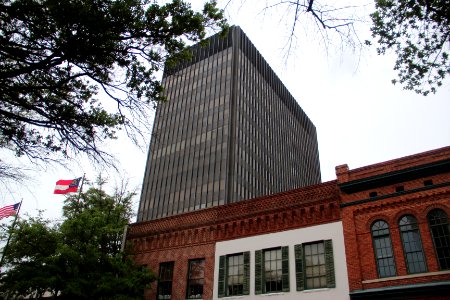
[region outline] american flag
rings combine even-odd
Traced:
[[[14,204],[2,207],[1,209],[0,207],[0,219],[2,219],[16,214],[20,206],[20,202],[15,204]]]

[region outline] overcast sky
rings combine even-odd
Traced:
[[[340,44],[336,41],[326,50],[317,32],[312,27],[300,28],[298,44],[286,62],[284,58],[287,31],[285,25],[290,20],[281,18],[277,12],[261,13],[261,8],[253,5],[261,1],[249,0],[243,4],[235,0],[229,8],[229,19],[231,24],[240,26],[289,90],[316,127],[318,135],[322,180],[327,181],[335,179],[335,165],[348,164],[351,169],[450,145],[450,84],[448,79],[437,94],[424,97],[390,84],[396,73],[392,70],[395,56],[377,56],[374,48],[365,50],[361,53],[352,51],[348,48],[340,49]],[[22,211],[35,215],[39,209],[46,210],[45,216],[51,218],[60,218],[64,196],[52,194],[57,179],[71,179],[85,175],[94,180],[99,170],[93,169],[90,164],[82,162],[80,166],[74,164],[70,170],[59,168],[44,170],[33,173],[34,180],[23,185],[13,186],[11,190],[0,190],[0,206],[7,205],[24,199]],[[147,152],[134,148],[126,139],[112,143],[109,147],[112,151],[116,152],[121,163],[122,177],[130,179],[131,186],[136,186],[139,190],[142,183]],[[367,25],[359,24],[358,29],[362,40],[369,38]],[[104,175],[109,177],[112,185],[121,178],[110,171]],[[300,32],[307,33],[306,39],[301,36]],[[367,12],[371,10],[370,6],[363,9]],[[134,201],[140,200],[138,195]]]

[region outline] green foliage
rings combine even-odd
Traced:
[[[450,4],[445,0],[412,1],[408,0],[376,0],[376,11],[371,15],[373,22],[372,30],[373,36],[378,39],[378,54],[385,54],[388,49],[393,49],[398,56],[394,68],[398,73],[398,79],[393,80],[394,85],[398,81],[405,89],[414,91],[420,94],[426,95],[436,92],[437,88],[441,86],[444,79],[450,72],[450,63],[449,59],[450,49]]]
[[[156,278],[147,268],[136,265],[127,253],[121,251],[124,227],[129,223],[132,214],[131,199],[135,194],[118,190],[112,196],[107,194],[99,188],[90,188],[87,192],[83,193],[78,204],[77,196],[68,197],[64,206],[64,219],[61,224],[54,225],[41,217],[18,220],[16,227],[12,231],[12,238],[5,254],[6,271],[0,278],[0,283],[4,295],[13,298],[34,294],[37,299],[46,292],[55,295],[59,295],[60,299],[142,299],[144,288]]]
[[[39,159],[43,160],[67,158],[81,152],[88,154],[93,159],[106,164],[109,160],[105,152],[98,148],[99,142],[115,138],[118,130],[125,128],[134,142],[141,133],[140,126],[148,125],[148,116],[153,102],[163,100],[162,87],[156,77],[167,57],[175,58],[182,53],[186,42],[195,42],[204,38],[208,28],[215,30],[227,27],[222,12],[216,8],[216,1],[206,3],[203,12],[194,12],[188,3],[178,0],[173,0],[161,5],[147,0],[0,0],[0,99],[0,147],[14,151],[17,156],[25,155],[34,160]],[[100,92],[107,95],[99,101]]]
[[[4,262],[5,260],[12,269],[7,269],[7,273],[3,273],[1,279],[3,293],[8,290],[13,292],[17,295],[29,295],[33,293],[37,296],[43,295],[47,288],[51,290],[60,284],[57,275],[59,267],[55,263],[55,259],[54,255],[56,251],[58,242],[60,236],[57,227],[49,225],[49,221],[40,216],[36,218],[31,217],[27,220],[17,222],[16,227],[12,232],[14,238],[11,239],[10,246],[6,250]],[[18,264],[21,268],[15,268]],[[4,265],[1,270],[4,272]]]

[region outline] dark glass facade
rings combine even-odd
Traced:
[[[163,80],[168,101],[158,105],[144,180],[137,221],[144,221],[270,194],[321,182],[317,139],[315,127],[264,59],[239,27],[231,27],[226,37],[212,36],[206,46],[192,46],[193,58],[170,69],[166,68]]]

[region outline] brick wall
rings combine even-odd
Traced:
[[[434,208],[439,208],[443,210],[450,216],[450,173],[443,168],[440,173],[404,181],[397,181],[393,184],[379,185],[373,188],[341,193],[342,208],[341,212],[344,232],[350,291],[362,290],[366,289],[450,280],[450,270],[440,270],[434,248],[430,230],[427,221],[427,213]],[[392,172],[401,172],[402,168],[409,168],[448,160],[450,156],[450,147],[432,151],[350,171],[347,166],[340,166],[336,168],[338,184],[347,183],[355,180],[360,182],[373,176],[378,179],[380,174]],[[424,273],[414,274],[408,274],[406,265],[398,222],[401,217],[407,214],[411,214],[417,219],[428,271]],[[390,233],[397,272],[397,276],[379,279],[371,232],[371,226],[375,220],[383,220],[389,224]],[[427,186],[423,185],[425,180],[432,180],[432,185]],[[399,192],[395,189],[399,186],[403,186],[404,191]],[[373,197],[368,196],[372,192],[377,192],[377,196]]]
[[[205,271],[204,300],[212,299],[214,272],[214,254],[216,242],[282,231],[332,222],[340,220],[338,191],[335,180],[314,186],[222,206],[197,211],[152,221],[132,224],[126,240],[134,245],[134,257],[139,264],[146,265],[158,275],[159,269],[159,264],[163,262],[174,261],[174,279],[172,291],[172,300],[185,299],[188,268],[188,260],[198,258],[205,258]],[[157,283],[153,283],[150,290],[145,292],[145,299],[156,299],[156,293]]]
[[[157,276],[159,273],[159,264],[165,262],[174,262],[174,268],[172,288],[172,299],[186,299],[186,293],[188,270],[188,261],[192,259],[205,258],[205,272],[204,299],[212,299],[213,282],[212,280],[214,273],[214,257],[215,247],[214,243],[206,243],[208,244],[190,246],[186,247],[172,248],[169,251],[165,249],[150,251],[136,255],[136,262],[143,265],[147,265]],[[156,299],[157,282],[153,282],[150,289],[146,290],[144,299]]]
[[[412,214],[417,218],[424,252],[429,273],[440,272],[435,253],[433,243],[427,221],[426,214],[433,208],[440,208],[446,211],[450,216],[450,191],[447,187],[446,193],[442,194],[437,190],[434,195],[429,192],[406,196],[393,197],[380,203],[373,203],[343,208],[342,213],[342,218],[344,226],[345,243],[349,277],[350,290],[355,290],[395,285],[419,283],[441,280],[450,280],[450,272],[432,276],[424,275],[419,277],[408,275],[403,250],[398,223],[399,218],[406,214]],[[372,223],[379,219],[386,221],[389,225],[397,272],[402,279],[397,279],[376,281],[378,278],[376,262],[374,253],[370,228]]]
[[[188,268],[188,260],[198,258],[206,258],[205,271],[204,299],[212,299],[215,242],[266,234],[342,220],[343,225],[348,276],[350,291],[441,281],[450,281],[450,271],[440,271],[438,265],[431,236],[426,217],[428,212],[434,208],[441,208],[450,216],[450,147],[447,147],[350,171],[346,165],[336,167],[337,180],[269,196],[206,209],[170,217],[131,225],[127,240],[134,245],[135,258],[138,263],[148,266],[158,274],[160,262],[174,261],[175,265],[172,300],[185,299]],[[398,225],[399,218],[406,214],[412,214],[417,218],[428,270],[424,273],[408,275]],[[397,272],[396,276],[388,278],[378,278],[370,228],[373,222],[379,219],[384,220],[389,224]],[[146,299],[155,299],[156,282],[152,284],[152,290],[146,291]],[[351,187],[344,191],[345,185],[354,182],[360,184],[359,188]],[[420,167],[430,163],[434,166],[432,170],[424,171]],[[410,170],[415,169],[402,180],[402,170]],[[449,297],[427,297],[426,299],[446,299]],[[432,180],[432,185],[424,185],[424,180]],[[370,185],[371,178],[378,182],[374,185]],[[360,188],[369,181],[369,188]],[[399,192],[397,186],[402,186],[404,190]],[[424,177],[417,176],[420,172],[424,172]],[[439,165],[439,161],[444,161],[443,166]],[[393,177],[395,182],[388,184]],[[378,194],[370,196],[374,191]],[[390,179],[384,178],[385,173]]]

